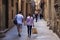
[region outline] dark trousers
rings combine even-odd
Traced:
[[[40,19],[44,18],[43,17],[43,14],[40,14]]]
[[[31,36],[32,25],[27,25],[28,32],[28,36]]]
[[[42,20],[44,12],[44,7],[40,8],[42,9],[42,13],[40,15]]]
[[[37,23],[38,18],[38,14],[35,14],[36,21]]]

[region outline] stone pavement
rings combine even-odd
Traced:
[[[6,33],[6,37],[1,39],[0,40],[60,40],[56,34],[52,32],[54,31],[48,29],[50,28],[45,25],[47,25],[46,20],[45,22],[42,18],[41,20],[37,20],[39,21],[37,22],[34,21],[34,24],[37,29],[38,33],[39,34],[32,34],[31,38],[28,38],[27,33],[27,27],[25,26],[22,27],[21,37],[18,37],[17,29],[16,26],[11,29],[11,30]]]

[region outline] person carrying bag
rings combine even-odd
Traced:
[[[13,21],[14,24],[17,25],[17,17],[15,17]]]
[[[27,25],[27,27],[28,37],[31,37],[31,33],[33,25],[34,25],[33,18],[31,14],[30,13],[27,17],[26,21]]]
[[[17,27],[18,32],[18,36],[21,37],[21,33],[22,29],[23,21],[24,18],[21,11],[15,16],[14,22],[13,20],[14,23]]]

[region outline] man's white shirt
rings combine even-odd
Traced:
[[[23,17],[23,15],[21,14],[17,14],[16,16],[17,22],[18,24],[22,24],[23,22],[22,23]]]

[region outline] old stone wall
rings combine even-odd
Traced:
[[[48,3],[48,5],[46,4],[44,5],[48,7],[46,8],[45,6],[45,20],[46,20],[48,25],[51,30],[53,30],[53,32],[55,32],[60,38],[60,0],[47,0],[46,3]],[[47,12],[46,11],[46,10],[50,10]],[[47,2],[47,1],[48,1],[49,2]],[[47,8],[48,8],[49,9],[47,9]]]
[[[7,0],[3,1],[5,0],[0,0],[0,25],[1,29],[5,29],[4,30],[12,27],[13,25],[13,19],[16,14],[17,11],[15,10],[17,10],[16,5],[17,2],[18,4],[17,0]]]

